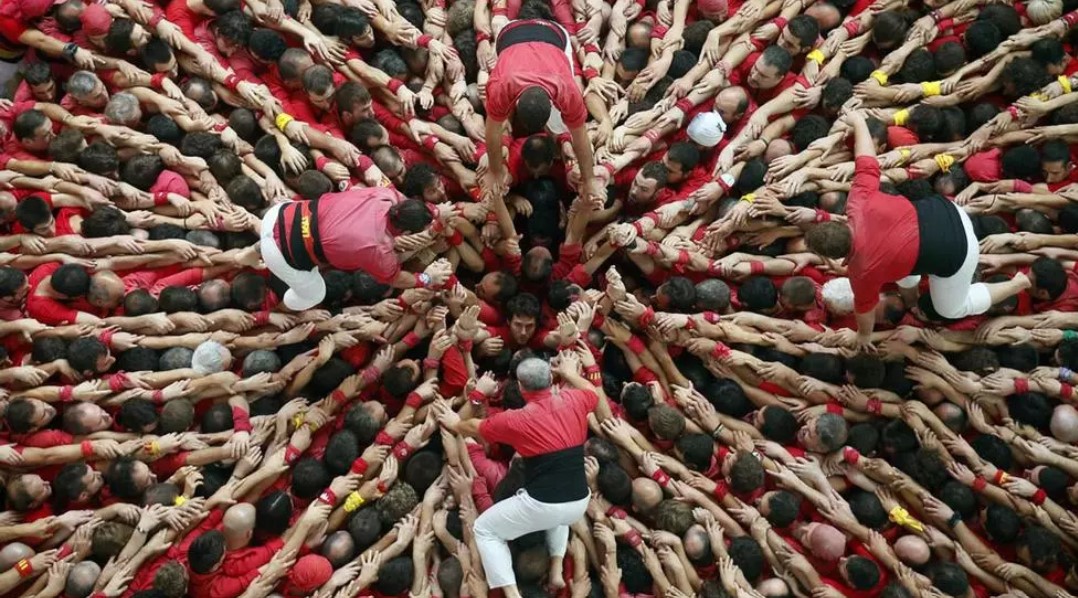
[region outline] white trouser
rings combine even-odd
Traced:
[[[991,296],[985,283],[971,283],[979,261],[979,243],[974,232],[971,220],[964,210],[957,207],[966,236],[967,250],[965,259],[958,271],[951,276],[945,277],[929,275],[930,295],[933,307],[940,316],[949,319],[957,319],[984,313],[992,307]],[[897,281],[898,286],[902,288],[915,288],[920,282],[920,275],[912,275]]]
[[[309,271],[297,270],[287,263],[274,238],[274,232],[280,212],[285,203],[281,203],[271,207],[264,215],[261,223],[260,250],[264,263],[271,272],[290,287],[283,298],[285,305],[290,309],[298,311],[311,308],[321,302],[325,295],[325,282],[317,268]]]
[[[533,532],[546,531],[546,541],[549,554],[553,557],[565,556],[569,534],[569,526],[584,516],[591,496],[568,503],[542,503],[529,496],[526,490],[521,489],[513,496],[495,504],[477,518],[474,528],[475,539],[483,564],[488,586],[493,589],[516,584],[511,553],[507,542]]]

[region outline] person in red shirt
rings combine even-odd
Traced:
[[[394,236],[422,231],[433,219],[423,200],[405,199],[393,189],[377,188],[361,188],[325,195],[318,200],[285,203],[271,208],[262,219],[261,252],[269,270],[291,287],[284,297],[285,305],[294,310],[308,309],[321,302],[325,295],[325,283],[318,271],[320,264],[347,271],[363,270],[371,274],[378,282],[400,288],[427,287],[444,283],[450,274],[449,267],[428,268],[429,272],[418,274],[403,271],[393,245]]]
[[[896,281],[908,296],[907,304],[915,304],[915,291],[922,275],[929,274],[932,305],[943,317],[955,319],[986,312],[992,305],[1029,287],[1030,280],[1021,273],[1006,283],[972,283],[979,259],[979,246],[968,214],[940,196],[932,196],[913,203],[901,197],[880,191],[880,167],[875,155],[875,145],[863,113],[852,112],[847,116],[855,135],[855,174],[847,205],[848,223],[829,222],[816,225],[806,233],[806,242],[811,250],[825,257],[847,260],[848,274],[853,289],[857,324],[857,344],[862,347],[869,346],[875,323],[875,310],[883,285]]]
[[[588,113],[583,96],[576,82],[569,35],[559,24],[542,19],[514,21],[500,31],[497,42],[498,61],[491,73],[487,88],[486,144],[488,149],[489,166],[483,187],[490,192],[503,188],[508,175],[502,149],[505,124],[512,118],[516,133],[533,134],[548,126],[558,135],[568,130],[571,136],[573,150],[580,168],[581,179],[595,197],[603,195],[593,174],[594,155],[592,146],[584,126]]]
[[[550,364],[539,358],[529,358],[521,362],[516,371],[517,381],[526,404],[522,409],[504,411],[488,418],[463,420],[451,409],[442,409],[438,416],[442,425],[453,432],[479,438],[491,444],[500,443],[512,446],[524,458],[525,476],[524,488],[511,498],[496,503],[476,520],[474,531],[489,587],[502,590],[507,598],[519,598],[508,542],[529,533],[545,530],[551,561],[551,578],[560,578],[563,558],[566,552],[570,525],[584,516],[590,497],[584,466],[584,443],[588,434],[587,415],[595,410],[601,422],[609,416],[609,406],[596,392],[585,390],[553,390]]]

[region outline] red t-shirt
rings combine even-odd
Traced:
[[[545,42],[525,42],[510,46],[501,53],[487,85],[487,115],[498,121],[507,121],[515,109],[516,102],[524,91],[537,85],[548,93],[554,108],[560,111],[564,124],[570,128],[582,127],[586,120],[587,110],[572,71],[572,67],[564,50]],[[533,25],[542,24],[542,21],[522,21],[518,23]],[[565,34],[559,30],[558,35]]]
[[[905,197],[884,193],[879,190],[880,168],[876,158],[868,156],[856,157],[854,179],[849,195],[847,213],[853,236],[853,247],[848,263],[848,273],[855,297],[855,311],[864,314],[876,306],[883,285],[896,281],[910,274],[917,260],[920,242],[917,215],[913,206]]]
[[[1002,167],[1001,163],[1002,149],[995,148],[990,150],[976,153],[969,157],[964,164],[964,167],[971,180],[978,182],[994,182],[999,181],[1002,177]]]
[[[588,434],[587,414],[595,409],[599,396],[593,392],[584,390],[560,390],[556,393],[547,390],[535,392],[525,392],[524,397],[527,402],[524,408],[505,411],[483,420],[479,428],[480,435],[489,443],[500,443],[512,446],[522,457],[531,457],[582,445]]]

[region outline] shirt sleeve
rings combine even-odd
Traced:
[[[514,433],[512,429],[512,420],[517,413],[506,411],[482,420],[479,427],[479,433],[481,437],[489,443],[495,443],[512,444]]]
[[[552,280],[564,278],[568,275],[573,268],[579,264],[582,253],[582,246],[579,244],[563,244],[559,249],[559,257],[558,262],[552,267]]]
[[[79,314],[78,310],[72,309],[49,297],[30,295],[27,299],[27,314],[37,320],[48,325],[54,326],[74,324]]]
[[[863,272],[860,276],[850,276],[851,287],[854,295],[854,305],[856,313],[866,313],[873,310],[879,302],[879,294],[882,288],[882,283],[874,277],[865,275]]]
[[[38,432],[31,434],[24,438],[21,444],[27,447],[34,448],[49,448],[74,444],[74,437],[68,433],[58,430],[43,430]]]
[[[401,271],[401,266],[392,247],[384,247],[379,249],[378,254],[374,258],[374,262],[367,272],[379,282],[383,284],[389,284]]]
[[[245,592],[247,588],[260,574],[259,570],[256,568],[240,576],[217,575],[214,579],[209,592],[207,598],[236,598]]]
[[[171,286],[187,286],[199,284],[204,281],[205,271],[203,268],[190,268],[179,272],[156,280],[151,289],[151,294],[156,296],[165,288]]]
[[[221,569],[229,576],[238,577],[249,574],[252,570],[256,570],[270,561],[275,553],[283,547],[283,539],[275,538],[261,546],[243,550],[241,555],[231,558],[226,558]]]
[[[855,159],[855,170],[849,197],[851,203],[867,199],[871,194],[875,193],[879,190],[880,176],[881,177],[879,164],[876,158],[871,156],[860,156]]]

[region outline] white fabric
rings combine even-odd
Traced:
[[[694,142],[702,146],[709,148],[714,147],[720,143],[726,131],[726,125],[721,116],[716,112],[705,112],[697,115],[690,123],[687,129],[687,135]]]
[[[496,503],[477,518],[474,528],[476,542],[483,564],[488,586],[493,589],[516,584],[511,553],[507,542],[533,532],[545,531],[548,551],[551,557],[565,556],[569,533],[569,526],[584,516],[590,497],[567,503],[543,503],[533,498],[522,488],[514,496]]]
[[[949,277],[929,276],[930,295],[933,307],[940,316],[949,319],[958,319],[984,313],[990,309],[992,304],[988,287],[983,283],[972,283],[979,260],[979,242],[974,233],[971,220],[964,210],[957,207],[967,239],[967,253],[963,264],[955,274]],[[902,288],[914,288],[920,283],[920,276],[911,275],[896,282]]]
[[[285,204],[281,203],[270,208],[262,218],[260,248],[263,260],[270,271],[289,286],[283,298],[284,305],[295,312],[312,308],[324,299],[326,292],[325,282],[317,268],[307,271],[297,270],[288,264],[273,237],[280,210]]]

